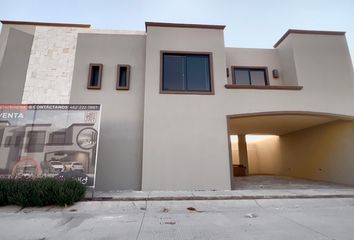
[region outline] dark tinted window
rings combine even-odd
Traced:
[[[195,56],[191,55],[193,56],[187,56],[186,60],[187,62],[187,88],[188,90],[205,91],[210,91],[210,78],[209,59],[209,55],[205,56],[199,55],[200,56]]]
[[[169,91],[202,91],[209,92],[211,91],[210,60],[210,56],[207,54],[176,54],[164,53],[163,56],[163,69],[162,90]]]
[[[128,65],[118,65],[118,77],[117,82],[116,89],[129,89],[129,84],[130,70],[130,66]]]
[[[266,77],[265,70],[252,70],[250,71],[251,81],[252,85],[266,85]]]
[[[29,131],[28,134],[29,141],[28,142],[27,152],[43,152],[44,148],[45,138],[45,131]]]
[[[10,147],[12,138],[11,136],[8,136],[5,138],[4,147]]]
[[[186,74],[185,64],[186,66],[185,60],[185,56],[175,55],[170,55],[164,54],[163,59],[163,90],[176,90],[174,91],[182,90],[180,91],[185,90],[186,86],[185,81],[186,83],[186,79],[185,72]]]
[[[0,146],[1,148],[3,136],[4,131],[5,130],[0,128]]]
[[[18,147],[22,147],[23,145],[23,134],[22,136],[20,135],[21,136],[16,136],[15,141],[15,146]]]
[[[100,64],[90,64],[89,72],[88,87],[90,89],[97,89],[101,88],[101,83],[102,69],[102,65]]]
[[[233,83],[239,85],[263,85],[263,86],[268,84],[267,81],[267,76],[266,69],[256,68],[234,68],[234,76]]]
[[[64,144],[66,143],[65,138],[66,140],[66,133],[64,132],[54,132],[50,134],[49,139],[49,144],[57,144],[59,145]]]
[[[90,81],[90,85],[93,86],[98,86],[99,82],[99,77],[100,67],[98,66],[92,66],[92,72]]]
[[[236,84],[241,85],[249,85],[251,84],[250,79],[249,71],[247,70],[239,69],[237,69],[236,68],[235,73]]]
[[[127,85],[127,67],[120,67],[120,71],[119,86],[122,87],[123,87]]]

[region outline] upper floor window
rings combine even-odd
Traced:
[[[87,87],[89,89],[101,89],[101,85],[102,73],[103,65],[101,64],[90,64],[89,67],[89,73]]]
[[[4,147],[10,147],[12,138],[11,136],[7,136],[4,141]]]
[[[27,152],[43,152],[44,149],[45,139],[46,132],[44,131],[29,131],[28,134],[29,142],[28,140]]]
[[[0,148],[2,144],[3,135],[4,133],[4,129],[0,129]]]
[[[267,72],[267,68],[259,68],[239,67],[233,67],[233,84],[240,85],[249,85],[262,86],[269,85],[268,81]]]
[[[166,93],[190,93],[213,94],[213,89],[211,67],[211,53],[177,53],[163,52],[162,55],[162,67],[161,92]]]
[[[64,131],[57,131],[49,134],[49,138],[48,145],[61,145],[72,144],[71,139],[72,138],[70,134],[68,132]]]
[[[116,89],[119,90],[129,90],[130,74],[130,65],[118,65],[117,68],[117,78]]]

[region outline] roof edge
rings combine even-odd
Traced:
[[[145,29],[147,32],[147,27],[165,27],[184,28],[194,28],[211,29],[224,30],[226,26],[224,25],[213,25],[199,24],[195,24],[177,23],[173,23],[155,22],[145,22]]]
[[[308,34],[325,35],[345,35],[346,32],[340,31],[328,31],[310,30],[309,30],[291,29],[289,29],[274,45],[273,47],[275,48],[279,46],[287,37],[290,34]]]
[[[4,24],[21,25],[26,25],[43,26],[61,27],[67,27],[84,28],[89,28],[92,26],[89,24],[79,24],[61,23],[56,23],[42,22],[38,22],[20,21],[16,21],[0,20],[0,21],[4,26]]]

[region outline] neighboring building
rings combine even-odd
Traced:
[[[157,23],[146,22],[146,32],[137,32],[91,29],[89,25],[2,21],[2,31],[0,37],[0,103],[102,104],[102,113],[96,187],[102,190],[131,189],[140,190],[176,190],[231,189],[233,184],[233,170],[238,174],[278,174],[354,185],[354,80],[353,67],[344,32],[290,30],[270,49],[229,48],[224,45],[224,26],[212,25]],[[270,134],[278,136],[251,143],[248,134]],[[5,137],[0,134],[0,143],[5,144]]]

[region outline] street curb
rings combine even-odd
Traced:
[[[160,196],[154,197],[102,197],[84,198],[83,201],[191,201],[196,200],[200,201],[205,200],[246,200],[269,199],[305,199],[328,198],[354,198],[354,194],[331,194],[327,195],[323,194],[324,195],[260,195],[238,196],[179,196],[173,197],[175,196],[159,197]]]

